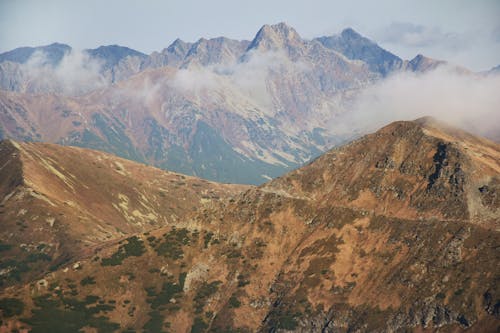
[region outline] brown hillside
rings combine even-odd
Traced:
[[[476,137],[466,132],[448,127],[430,118],[423,118],[412,122],[395,122],[370,135],[327,153],[309,165],[265,185],[264,189],[268,191],[299,194],[312,199],[322,205],[341,205],[346,207],[371,210],[376,213],[393,217],[414,219],[419,218],[436,218],[440,219],[468,221],[496,229],[500,228],[499,199],[492,194],[498,192],[500,168],[500,145],[485,139]]]
[[[237,193],[247,187],[236,185],[224,185],[165,171],[92,150],[48,144],[4,141],[0,144],[0,222],[2,226],[0,236],[3,248],[1,282],[11,283],[25,276],[30,278],[70,260],[91,254],[96,248],[104,245],[107,241],[119,239],[131,234],[145,231],[176,223],[185,218],[199,207]]]
[[[131,237],[98,251],[95,256],[81,261],[76,269],[70,265],[45,276],[43,280],[6,290],[0,301],[5,307],[3,328],[33,328],[34,333],[49,328],[106,332],[116,330],[154,332],[454,332],[495,332],[500,324],[499,211],[499,146],[493,143],[425,119],[412,122],[397,122],[352,143],[331,151],[309,165],[258,188],[251,188],[231,199],[203,208],[192,218],[179,221],[174,228],[169,226]],[[49,319],[56,313],[66,319],[55,322]]]

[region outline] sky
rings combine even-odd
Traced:
[[[249,1],[227,0],[185,0],[179,1],[113,0],[0,0],[0,53],[22,46],[46,45],[55,42],[66,43],[77,49],[94,48],[103,45],[117,44],[130,47],[146,53],[160,51],[177,38],[192,42],[202,37],[209,38],[221,36],[237,39],[252,39],[262,25],[285,22],[294,27],[301,36],[308,39],[320,36],[337,34],[346,27],[350,27],[404,59],[410,59],[419,54],[449,61],[476,71],[486,70],[500,64],[500,0],[378,0],[360,1],[310,0],[306,1],[286,0],[255,0]]]

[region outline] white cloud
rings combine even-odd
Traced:
[[[354,128],[362,132],[372,131],[390,122],[398,120],[411,120],[424,116],[432,116],[453,125],[480,135],[497,137],[500,130],[500,76],[484,76],[458,73],[448,68],[440,68],[424,74],[400,73],[386,79],[362,91],[350,106],[350,110],[345,112],[335,120],[334,132],[346,134]]]
[[[91,58],[86,52],[76,50],[72,50],[62,58],[60,62],[54,66],[51,65],[45,53],[41,51],[36,51],[25,64],[20,65],[20,69],[27,80],[28,91],[35,92],[43,92],[47,91],[56,92],[61,92],[68,95],[74,95],[104,87],[107,83],[105,78],[100,73],[102,64],[96,60]]]
[[[285,53],[284,51],[268,51],[264,52],[256,50],[246,54],[244,60],[229,64],[220,64],[207,66],[203,67],[195,64],[179,70],[173,79],[170,83],[171,87],[186,92],[190,92],[194,94],[201,94],[210,95],[211,92],[230,89],[251,99],[256,102],[261,106],[267,108],[273,108],[273,102],[272,97],[268,89],[268,81],[270,73],[280,73],[280,75],[303,73],[308,70],[308,66],[302,62],[292,62]]]
[[[183,92],[199,92],[203,90],[208,90],[213,89],[217,87],[216,82],[217,81],[213,71],[209,68],[207,68],[200,66],[196,66],[194,67],[184,68],[177,71],[176,75],[174,77],[170,82],[172,87],[180,90]]]
[[[500,40],[499,34],[500,26],[468,25],[464,25],[457,30],[447,30],[438,25],[425,25],[406,22],[394,22],[378,29],[374,30],[374,38],[383,47],[403,58],[410,59],[419,53],[430,57],[444,60],[477,71],[483,71],[499,64]]]
[[[453,49],[460,49],[467,46],[467,40],[462,36],[456,33],[444,32],[441,28],[434,26],[431,27],[407,22],[392,22],[391,24],[385,27],[378,32],[378,37],[380,42],[385,42],[395,44],[403,45],[407,47],[430,47],[438,45]]]

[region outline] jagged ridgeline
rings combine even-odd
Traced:
[[[0,137],[23,141],[41,141],[97,149],[165,169],[221,182],[259,184],[299,167],[347,138],[330,130],[337,114],[344,112],[356,92],[394,73],[404,71],[422,72],[438,66],[441,62],[420,56],[411,61],[404,61],[351,29],[347,29],[338,35],[305,40],[290,25],[281,24],[262,26],[252,41],[227,39],[223,37],[189,43],[177,40],[164,50],[147,55],[128,48],[114,45],[81,51],[73,50],[69,45],[57,44],[33,48],[19,48],[0,55]]]
[[[500,209],[500,148],[498,144],[443,125],[427,118],[411,122],[393,123],[372,134],[326,153],[308,165],[258,187],[235,188],[171,174],[92,151],[53,145],[3,143],[11,162],[3,161],[1,185],[3,199],[1,215],[7,228],[2,235],[2,251],[7,255],[53,257],[64,232],[71,234],[76,223],[69,223],[70,211],[76,218],[88,212],[104,219],[91,231],[80,230],[79,238],[91,240],[95,230],[105,229],[110,240],[91,247],[72,242],[83,249],[50,272],[20,276],[20,282],[3,284],[0,300],[2,331],[29,329],[33,332],[112,331],[133,332],[344,332],[496,332],[500,322],[499,260],[498,256]],[[66,203],[88,187],[96,198],[137,178],[136,182],[111,195],[112,209],[120,213],[129,229],[116,234],[99,209],[88,201],[65,211]],[[166,206],[190,209],[194,203],[174,200],[183,197],[178,191],[191,191],[191,201],[199,200],[200,208],[191,214],[176,210],[177,217],[149,227],[143,217],[150,213],[167,218]],[[94,187],[94,177],[82,177],[86,163],[103,169],[110,182],[101,188]],[[38,180],[50,177],[59,186],[57,192],[49,194],[36,187]],[[41,227],[53,240],[21,239],[20,235],[39,232]],[[76,159],[83,155],[82,163],[63,163],[59,154]],[[2,260],[2,272],[12,272],[12,264]],[[23,259],[30,270],[39,262]],[[52,226],[47,219],[49,213],[56,218]],[[164,178],[165,184],[150,183]]]

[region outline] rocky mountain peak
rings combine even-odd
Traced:
[[[128,55],[145,56],[145,54],[127,47],[118,45],[116,44],[112,44],[114,45],[102,45],[95,49],[89,49],[88,52],[94,52],[100,55],[105,56],[117,54]]]
[[[345,29],[341,32],[341,34],[342,38],[349,39],[363,39],[364,37],[353,29],[349,27]]]
[[[191,45],[185,56],[183,67],[190,63],[198,63],[204,66],[212,64],[229,63],[233,62],[242,55],[248,44],[248,42],[235,40],[224,37],[219,37],[210,39],[200,38],[198,41]]]
[[[9,61],[22,64],[27,62],[35,52],[42,52],[46,57],[47,62],[52,65],[58,64],[64,56],[71,51],[71,47],[69,45],[58,43],[54,43],[45,46],[31,47],[22,47],[0,54],[0,63],[5,61]]]
[[[419,54],[416,56],[407,63],[407,69],[417,72],[425,72],[434,69],[438,66],[447,64],[447,62],[427,57],[421,54]]]
[[[223,47],[228,45],[226,44],[230,44],[231,40],[225,37],[219,37],[215,38],[209,39],[204,38],[200,38],[199,40],[194,43],[189,51],[188,55],[192,53],[196,52],[202,49],[217,49]]]
[[[430,126],[446,126],[436,118],[431,116],[423,116],[423,117],[415,119],[413,122],[423,127]]]
[[[499,73],[500,73],[500,65],[497,66],[492,68],[491,68],[489,72],[494,74]]]
[[[414,58],[410,60],[410,63],[415,64],[415,65],[420,64],[426,62],[428,63],[432,61],[432,59],[421,54],[417,54]]]
[[[369,208],[378,214],[383,214],[401,218],[431,217],[436,216],[443,220],[458,219],[473,222],[479,218],[483,224],[498,228],[498,201],[492,206],[482,199],[480,188],[496,186],[495,179],[500,171],[500,149],[499,145],[443,123],[431,117],[425,117],[412,121],[396,121],[373,133],[342,147],[333,149],[309,165],[290,174],[283,179],[278,179],[268,184],[274,190],[279,189],[289,191],[288,184],[301,184],[293,191],[305,197],[313,197],[355,208]]]
[[[252,49],[256,48],[261,49],[276,49],[295,44],[302,42],[301,38],[294,28],[283,22],[273,25],[264,25],[258,32],[248,48],[248,49]]]
[[[121,60],[127,57],[138,57],[143,59],[147,57],[147,55],[138,51],[134,50],[130,48],[118,45],[113,45],[100,46],[95,49],[87,49],[86,51],[91,57],[96,58],[102,60],[104,64],[104,68],[110,68],[117,65]]]
[[[174,42],[167,47],[166,51],[173,52],[179,52],[177,51],[186,52],[191,46],[191,44],[184,41],[178,38],[174,41]]]
[[[361,60],[368,64],[371,70],[379,73],[383,76],[388,75],[392,71],[400,69],[403,63],[402,59],[382,48],[371,40],[363,36],[351,28],[346,28],[339,35],[327,36],[314,39],[320,42],[323,46],[341,53],[351,60]]]

